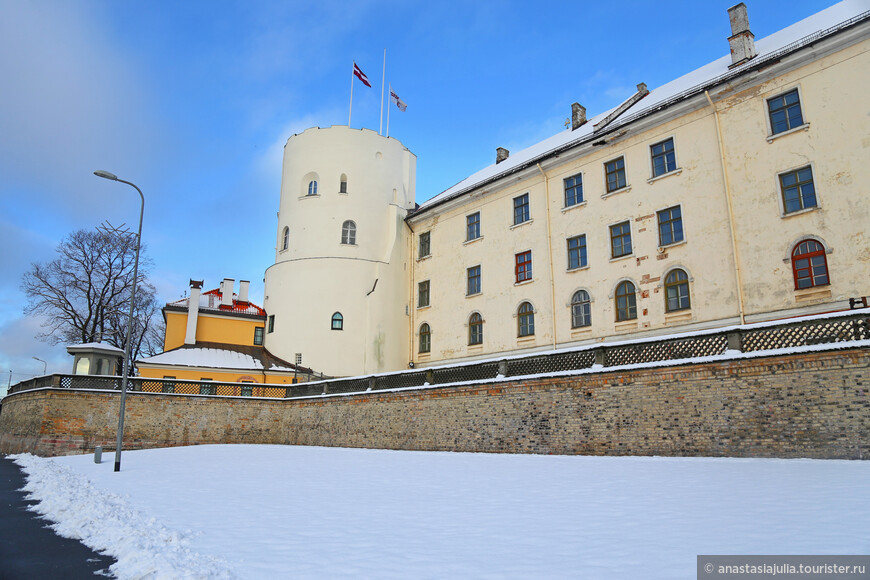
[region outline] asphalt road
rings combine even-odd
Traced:
[[[107,570],[116,561],[110,557],[98,554],[76,540],[61,537],[48,527],[49,523],[27,508],[36,502],[25,500],[25,492],[18,491],[26,484],[24,474],[16,464],[4,455],[0,455],[0,580],[71,580],[113,577]]]

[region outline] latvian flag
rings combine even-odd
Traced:
[[[405,112],[407,108],[407,104],[402,101],[395,92],[391,90],[390,95],[391,99],[402,112]]]
[[[371,88],[371,85],[367,77],[356,64],[354,61],[353,66],[353,74],[363,82],[367,87]]]

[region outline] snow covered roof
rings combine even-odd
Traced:
[[[261,371],[290,371],[297,370],[307,372],[306,368],[298,367],[271,354],[264,348],[260,347],[204,342],[198,342],[193,345],[185,345],[151,357],[137,360],[137,364],[145,364],[223,369]]]
[[[730,53],[696,70],[653,90],[646,96],[630,107],[618,118],[607,126],[607,132],[669,105],[699,93],[705,89],[742,74],[763,62],[775,59],[864,19],[870,18],[870,0],[846,0],[764,38],[756,41],[757,56],[741,65],[729,70],[732,61]],[[486,167],[420,205],[414,213],[419,213],[448,200],[462,195],[560,151],[596,138],[606,132],[594,133],[594,125],[616,109],[615,107],[592,118],[584,125],[574,130],[566,130],[512,155],[502,162]]]
[[[225,306],[221,307],[222,295],[221,289],[218,288],[201,293],[199,300],[199,311],[217,311],[226,313],[231,312],[239,314],[246,314],[266,317],[266,313],[264,309],[254,303],[238,301],[238,295],[233,293],[232,307]],[[189,297],[166,304],[168,308],[188,310]]]
[[[93,342],[89,343],[86,343],[67,346],[67,352],[70,353],[90,350],[91,351],[98,351],[121,354],[124,355],[124,350],[107,343],[97,342]]]

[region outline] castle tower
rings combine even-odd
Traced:
[[[369,130],[334,126],[327,128],[312,128],[289,138],[285,146],[275,262],[265,273],[266,348],[278,357],[295,363],[295,353],[303,353],[302,365],[332,376],[348,376],[402,369],[410,362],[409,296],[410,236],[403,218],[414,207],[416,156],[398,141]]]

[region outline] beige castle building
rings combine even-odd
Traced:
[[[328,375],[358,375],[510,354],[517,354],[641,336],[668,334],[849,308],[849,298],[870,294],[870,202],[870,1],[847,0],[763,39],[754,40],[743,3],[730,9],[729,55],[651,91],[644,84],[620,106],[590,118],[578,103],[573,104],[571,128],[514,155],[500,148],[495,163],[417,207],[414,202],[415,156],[397,140],[346,127],[314,128],[289,138],[285,151],[275,264],[265,272],[266,349],[286,360],[303,353],[305,365]]]

